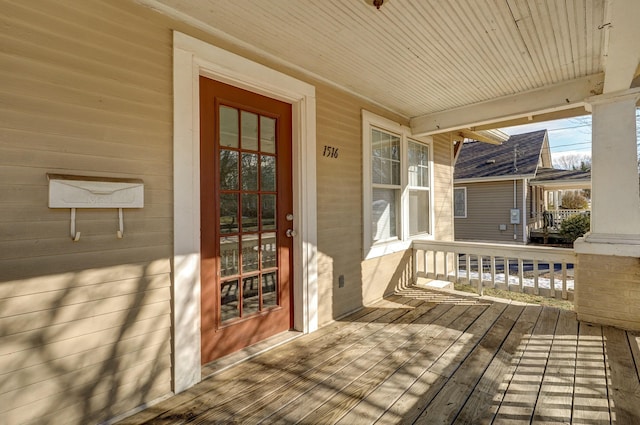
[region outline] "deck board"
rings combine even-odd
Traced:
[[[578,325],[574,313],[562,310],[559,315],[544,376],[535,409],[533,423],[558,424],[570,423],[572,414],[572,402],[576,365],[576,357],[578,333]]]
[[[518,364],[501,403],[493,423],[498,424],[529,424],[537,401],[545,371],[558,316],[560,310],[544,307],[539,317],[533,332],[524,350],[523,355]]]
[[[610,403],[612,422],[621,423],[633,423],[635,418],[640,417],[640,404],[637,402],[640,396],[640,385],[636,372],[636,365],[633,359],[633,354],[624,331],[609,327],[603,327],[603,336],[607,343],[606,349],[607,357],[610,367],[610,381],[609,386],[611,390],[608,392]]]
[[[606,365],[606,360],[604,354],[602,334],[602,327],[585,324],[580,324],[576,365],[576,373],[575,377],[573,419],[577,422],[593,424],[610,424],[610,419]]]
[[[291,424],[404,424],[577,423],[640,423],[640,337],[635,333],[577,322],[574,313],[570,311],[419,288],[409,288],[308,335],[304,335],[219,372],[190,389],[122,421],[121,425],[148,424],[274,423]]]

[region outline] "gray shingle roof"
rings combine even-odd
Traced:
[[[531,179],[531,183],[546,181],[560,181],[567,182],[584,181],[589,182],[591,178],[591,174],[590,171],[574,170],[564,170],[549,168],[538,168],[535,179]]]
[[[536,170],[547,131],[542,130],[533,132],[515,135],[511,135],[509,139],[501,145],[495,145],[474,141],[464,143],[455,166],[454,179],[465,179],[514,176],[518,175],[534,175]],[[517,170],[514,166],[514,152],[517,152],[516,164]]]

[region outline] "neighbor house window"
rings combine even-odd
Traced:
[[[412,237],[424,236],[429,237],[432,233],[431,189],[432,169],[431,139],[418,139],[410,138],[410,132],[408,128],[363,110],[363,179],[365,258],[406,249]]]
[[[454,188],[454,218],[467,218],[467,194],[466,187],[461,187],[459,188]]]

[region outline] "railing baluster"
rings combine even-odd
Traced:
[[[421,250],[414,248],[413,251],[413,255],[412,257],[413,263],[411,266],[411,270],[413,273],[413,282],[414,286],[418,281],[418,257],[420,254]]]
[[[567,264],[564,262],[562,262],[562,299],[566,300],[567,298],[568,300],[567,287]]]
[[[447,251],[443,251],[444,253],[443,264],[444,262],[444,279],[445,281],[449,281],[449,262],[448,260],[449,254]]]
[[[509,281],[510,271],[509,262],[510,264],[509,258],[505,256],[504,259],[504,269],[505,279],[507,290],[510,290],[510,285]]]
[[[490,262],[491,272],[490,270],[491,276],[491,284],[492,288],[496,288],[495,287],[496,278],[495,280],[496,273],[496,267],[495,260],[495,256],[492,255],[490,258]]]
[[[471,261],[470,257],[471,257],[469,253],[466,253],[465,255],[466,263],[467,283],[470,285],[472,285],[471,274]]]
[[[533,263],[534,286],[534,293],[535,295],[539,295],[539,287],[538,264],[538,260],[534,260]]]
[[[549,262],[550,283],[550,296],[551,298],[555,298],[555,266],[554,262]]]
[[[459,260],[459,253],[458,251],[454,251],[454,284],[459,284],[459,271],[460,267]]]
[[[478,255],[477,260],[479,277],[478,288],[478,294],[482,296],[483,294],[483,259],[482,255]]]
[[[524,264],[523,259],[519,257],[518,260],[518,284],[519,292],[524,292],[523,288],[524,276]]]

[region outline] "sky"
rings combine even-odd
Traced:
[[[582,156],[591,154],[591,116],[587,115],[579,117],[550,121],[503,128],[501,130],[510,135],[515,134],[520,134],[544,129],[548,130],[552,161],[556,162],[559,157],[569,155],[578,155]]]
[[[591,115],[587,115],[578,117],[517,126],[500,129],[504,132],[510,135],[515,134],[520,134],[544,129],[548,130],[552,160],[555,164],[561,156],[591,156]],[[636,119],[637,127],[640,127],[640,107],[636,109]],[[637,131],[638,136],[637,141],[640,150],[640,131]]]

